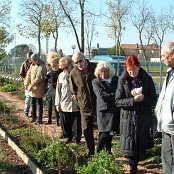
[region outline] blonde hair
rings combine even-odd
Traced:
[[[48,53],[47,58],[47,63],[50,64],[59,64],[60,55],[56,52],[54,51],[50,51],[52,52]]]
[[[66,57],[62,57],[59,61],[59,68],[61,68],[61,69],[65,67],[66,66],[72,66],[72,62],[71,58],[64,56]]]
[[[97,65],[94,73],[97,78],[101,77],[100,76],[100,72],[102,68],[105,68],[109,70],[109,77],[113,77],[115,75],[116,71],[115,70],[109,62],[105,61],[99,61]]]

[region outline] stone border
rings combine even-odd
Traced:
[[[22,160],[23,160],[25,164],[29,166],[33,174],[44,174],[44,172],[39,168],[37,166],[25,153],[21,150],[15,142],[11,139],[7,133],[8,132],[6,132],[0,128],[0,134],[8,143],[12,148],[14,150],[15,150],[18,155],[19,156],[20,156]]]

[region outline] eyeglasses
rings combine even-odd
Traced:
[[[83,60],[79,60],[79,61],[74,62],[74,64],[82,63]]]

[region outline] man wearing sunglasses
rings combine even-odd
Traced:
[[[95,107],[96,109],[96,97],[93,91],[92,84],[92,80],[95,78],[94,73],[96,65],[95,63],[89,62],[81,52],[75,52],[72,58],[73,61],[75,66],[74,67],[71,71],[70,74],[70,85],[72,93],[73,93],[72,98],[77,99],[79,103],[81,115],[81,120],[83,133],[84,135],[88,150],[87,154],[87,158],[94,154],[95,147],[94,143],[93,126],[93,119],[96,112]]]

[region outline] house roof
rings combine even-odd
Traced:
[[[123,49],[141,49],[141,45],[139,44],[122,44],[121,47]],[[160,48],[152,46],[147,46],[149,47],[149,49],[157,50]],[[148,45],[143,45],[145,47]]]
[[[140,50],[141,46],[142,45],[136,44],[123,44],[122,43],[121,48],[126,49],[138,49],[139,48]]]

